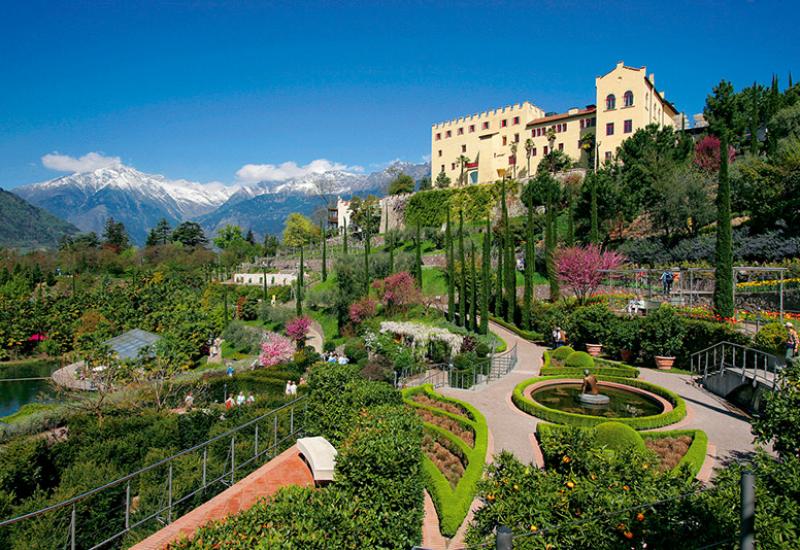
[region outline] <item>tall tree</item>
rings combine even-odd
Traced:
[[[414,272],[415,278],[420,289],[422,289],[423,280],[422,273],[422,246],[421,227],[419,223],[416,225],[415,246],[415,261]]]
[[[363,227],[364,235],[364,295],[369,296],[370,278],[370,262],[369,260],[371,244],[370,223],[365,223]],[[371,216],[371,204],[367,208],[367,214],[368,220]]]
[[[476,270],[475,247],[474,241],[470,238],[470,310],[469,314],[470,324],[470,330],[476,333],[478,329],[476,317],[477,309],[477,275]]]
[[[430,176],[425,176],[419,180],[418,189],[419,191],[423,191],[432,189],[432,182]]]
[[[534,218],[534,206],[531,201],[527,206],[526,240],[525,253],[524,278],[525,278],[524,285],[523,308],[521,319],[522,325],[525,330],[531,330],[531,321],[530,316],[532,307],[533,289],[533,279],[535,271],[535,241]]]
[[[734,317],[733,274],[733,263],[731,213],[731,192],[728,174],[728,145],[730,136],[736,129],[736,99],[732,84],[723,80],[713,90],[713,94],[707,97],[705,113],[711,129],[720,139],[720,160],[719,179],[716,202],[717,210],[715,259],[715,285],[713,299],[715,314],[725,318]]]
[[[448,307],[447,314],[449,322],[454,322],[455,308],[455,283],[452,234],[451,228],[450,209],[449,204],[446,213],[445,245],[447,273],[446,272],[448,296]]]
[[[444,171],[441,171],[437,176],[435,181],[436,187],[440,189],[444,189],[450,187],[451,181]]]
[[[171,234],[171,240],[174,242],[179,242],[186,247],[200,247],[204,246],[209,242],[201,226],[195,222],[188,221],[180,223]]]
[[[754,155],[758,154],[759,150],[758,131],[760,120],[759,98],[760,94],[760,88],[754,81],[751,91],[751,99],[750,109],[748,114],[748,118],[750,138],[750,153]]]
[[[491,221],[490,214],[487,212],[485,232],[483,236],[482,251],[482,273],[481,296],[480,321],[480,331],[483,335],[488,333],[489,303],[489,299],[491,295]]]
[[[503,277],[505,258],[502,235],[497,239],[496,246],[496,272],[494,288],[494,315],[502,318],[504,309],[503,310],[504,301],[503,294],[505,278]]]
[[[300,257],[298,274],[297,278],[296,301],[296,314],[298,317],[302,315],[303,309],[302,305],[304,288],[304,248],[302,244],[300,246]]]
[[[324,222],[320,220],[320,229],[322,249],[322,257],[321,278],[324,283],[327,279],[327,232],[324,226]]]
[[[252,229],[248,229],[248,230],[245,237],[245,241],[252,245],[255,245],[255,237],[253,232]]]
[[[599,233],[598,207],[597,188],[597,179],[596,174],[593,174],[594,177],[586,178],[590,180],[590,227],[589,240],[591,244],[599,245],[600,238]]]
[[[130,246],[129,238],[124,225],[122,222],[117,222],[112,218],[108,218],[105,223],[103,238],[103,246],[118,253],[126,249]]]
[[[459,186],[465,185],[465,171],[466,165],[471,161],[468,157],[462,154],[458,157],[457,161],[460,165]]]
[[[532,138],[527,138],[524,144],[526,155],[526,175],[529,179],[531,176],[531,168],[530,164],[531,160],[532,152],[534,148],[534,143]]]
[[[507,202],[507,189],[505,177],[501,182],[501,215],[503,226],[503,255],[505,282],[505,297],[504,318],[509,322],[514,323],[516,302],[516,272],[514,244],[513,238],[511,233]]]
[[[458,325],[466,327],[467,323],[466,314],[467,314],[466,305],[466,266],[464,245],[463,238],[463,210],[459,210],[458,246],[459,250],[460,273],[459,284],[459,316]]]
[[[390,182],[387,191],[389,195],[405,194],[414,192],[415,183],[412,177],[404,173],[400,173]]]
[[[146,245],[148,246],[165,245],[170,242],[171,228],[168,221],[163,217],[150,232],[148,235]]]

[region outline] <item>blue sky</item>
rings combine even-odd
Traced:
[[[396,158],[417,162],[430,152],[430,123],[527,99],[551,112],[594,102],[594,77],[611,69],[618,60],[656,72],[656,83],[683,112],[700,112],[710,87],[724,77],[739,88],[777,73],[785,85],[790,70],[800,80],[800,42],[797,38],[798,3],[753,1],[503,2],[416,3],[199,2],[28,1],[2,2],[0,17],[0,187],[9,188],[62,175],[65,170],[92,162],[71,160],[93,152],[113,157],[144,171],[200,181],[235,182],[242,166],[295,162],[301,167],[316,159],[369,171]]]

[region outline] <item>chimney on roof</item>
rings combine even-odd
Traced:
[[[655,77],[654,73],[652,73],[649,75],[649,79],[652,85],[655,86]]]
[[[578,108],[573,108],[575,107],[568,109],[568,113],[569,115],[573,115],[577,113],[578,112]]]
[[[616,65],[616,68],[620,68],[624,66],[624,61],[618,61]]]

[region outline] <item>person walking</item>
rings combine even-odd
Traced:
[[[225,407],[226,411],[230,411],[234,405],[234,401],[232,396],[229,395],[226,400],[225,403]]]
[[[671,289],[674,278],[671,271],[665,270],[662,274],[660,278],[662,284],[663,293],[666,297],[671,293]]]
[[[228,377],[233,377],[235,371],[232,365],[229,364],[226,371]]]
[[[290,387],[290,395],[292,396],[296,396],[297,394],[297,385],[292,380]]]
[[[794,326],[791,322],[786,322],[785,326],[787,329],[786,354],[786,361],[792,360],[800,348],[800,338]]]
[[[292,395],[291,394],[291,390],[292,382],[293,381],[289,380],[286,385],[285,391],[285,395],[288,396]]]
[[[237,406],[241,407],[245,403],[246,399],[245,395],[241,390],[236,398],[236,402]]]
[[[248,396],[247,399],[247,404],[250,405],[255,403],[255,400],[253,392],[251,391]]]

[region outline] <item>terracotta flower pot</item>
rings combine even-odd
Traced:
[[[588,354],[594,357],[599,356],[602,350],[603,345],[599,344],[586,344],[586,347]]]
[[[620,355],[623,362],[627,363],[631,360],[633,356],[633,352],[631,350],[627,349],[624,349],[620,350]]]
[[[655,360],[657,368],[664,370],[671,369],[675,360],[675,357],[661,356],[655,356]]]

